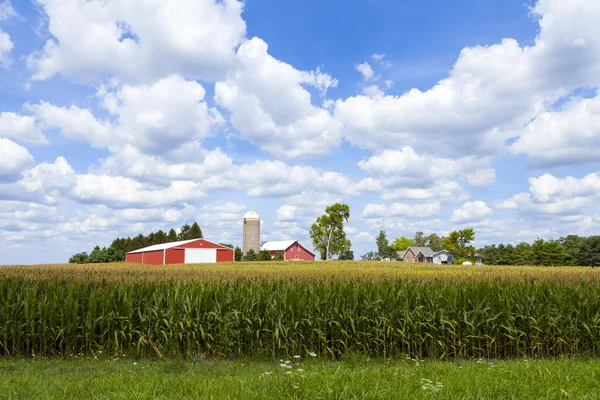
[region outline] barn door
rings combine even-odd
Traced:
[[[185,249],[185,264],[196,263],[215,263],[217,259],[216,254],[216,249]]]

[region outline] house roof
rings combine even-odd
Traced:
[[[132,251],[126,254],[145,252],[163,250],[193,242],[202,239],[198,238],[196,239],[186,240],[174,242],[159,244],[150,246]]]
[[[402,252],[401,256],[403,259],[405,255],[408,250],[411,250],[417,256],[419,252],[423,254],[423,256],[428,257],[432,257],[434,254],[430,247],[416,247],[410,246],[406,251]]]
[[[261,247],[261,250],[276,251],[284,251],[296,242],[298,241],[296,240],[287,240],[283,241],[272,241],[264,243]]]

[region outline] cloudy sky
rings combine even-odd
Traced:
[[[357,256],[375,248],[374,238],[381,228],[391,237],[474,227],[478,245],[575,234],[599,234],[600,164],[600,2],[593,0],[505,0],[460,0],[449,9],[445,0],[418,1],[353,0],[344,2],[311,0],[63,0],[0,0],[0,264],[63,262],[73,253],[110,244],[113,238],[173,228],[198,220],[207,239],[241,245],[241,218],[250,209],[261,214],[263,240],[299,239],[309,245],[308,228],[326,206],[338,200],[350,204],[352,217],[347,229]]]

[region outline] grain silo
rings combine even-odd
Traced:
[[[248,250],[252,249],[258,254],[260,251],[260,219],[257,213],[253,211],[249,211],[244,215],[243,226],[243,253],[246,254]]]

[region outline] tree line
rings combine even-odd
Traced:
[[[154,245],[179,241],[203,238],[203,233],[198,223],[196,221],[191,225],[186,223],[181,228],[178,234],[174,229],[170,229],[168,234],[161,230],[149,234],[145,236],[141,234],[132,238],[131,237],[114,239],[110,246],[101,248],[97,245],[90,253],[84,252],[75,254],[69,259],[69,263],[76,263],[80,264],[87,263],[100,263],[125,261],[125,256],[128,252]],[[226,246],[233,248],[230,244]]]
[[[508,244],[489,245],[479,249],[479,253],[483,258],[484,262],[488,264],[499,265],[525,265],[558,266],[595,266],[600,265],[600,236],[594,236],[584,237],[576,235],[569,235],[555,240],[538,239],[531,244],[526,242],[522,242],[516,245]]]

